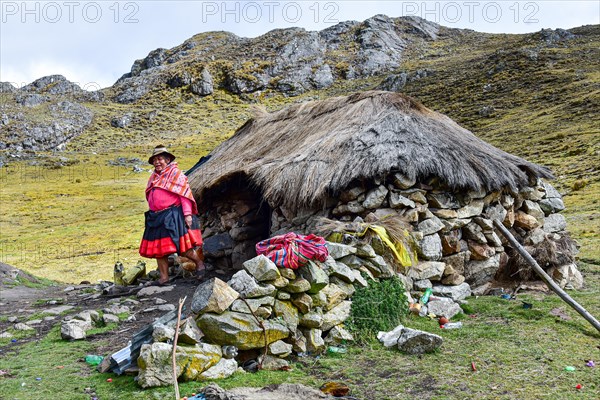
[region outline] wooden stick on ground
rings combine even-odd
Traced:
[[[182,308],[187,298],[186,295],[183,299],[179,298],[179,303],[177,319],[176,324],[174,340],[173,341],[172,358],[173,378],[175,390],[175,399],[180,400],[180,396],[177,378],[176,367],[176,350],[178,338],[181,316]]]
[[[563,300],[574,309],[589,322],[600,332],[600,322],[593,316],[556,284],[552,278],[545,272],[533,258],[520,244],[502,223],[494,218],[493,222],[496,227],[534,270],[546,284],[551,289]]]

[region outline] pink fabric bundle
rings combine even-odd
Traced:
[[[273,237],[260,242],[256,244],[256,250],[258,255],[263,254],[278,266],[287,268],[296,269],[304,265],[310,260],[316,259],[321,262],[325,261],[328,255],[328,250],[326,246],[324,238],[311,234],[304,236],[291,232],[286,234]]]

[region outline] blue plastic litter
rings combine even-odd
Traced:
[[[188,397],[188,400],[206,400],[206,398],[204,394],[196,394],[196,395],[192,397]]]

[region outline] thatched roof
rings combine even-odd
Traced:
[[[208,161],[190,175],[190,184],[196,196],[201,200],[217,185],[240,176],[259,189],[271,206],[283,205],[293,210],[323,203],[328,196],[336,196],[354,180],[369,179],[386,176],[391,171],[401,172],[408,177],[423,181],[436,176],[450,188],[457,191],[468,189],[490,191],[503,188],[516,189],[528,184],[528,174],[536,177],[553,178],[549,170],[503,151],[485,142],[444,115],[428,109],[410,97],[398,93],[378,91],[369,91],[348,96],[294,105],[280,111],[255,117],[249,120],[229,139],[218,146]]]

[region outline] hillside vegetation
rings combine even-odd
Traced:
[[[271,32],[255,39],[244,39],[224,32],[200,33],[174,49],[158,49],[134,63],[132,70],[111,87],[90,95],[59,80],[49,80],[20,89],[2,87],[2,144],[1,192],[2,260],[44,277],[70,282],[111,278],[112,266],[118,258],[135,265],[146,203],[142,194],[148,172],[132,172],[135,164],[148,171],[147,154],[158,143],[167,144],[178,157],[181,168],[188,168],[236,130],[251,114],[253,105],[276,111],[289,104],[376,88],[401,91],[414,97],[430,108],[445,114],[499,148],[551,168],[557,177],[555,184],[566,196],[568,226],[582,246],[582,257],[594,265],[600,265],[598,200],[600,193],[600,32],[596,26],[521,35],[489,34],[446,28],[421,20],[377,16],[362,23],[342,23],[319,33],[293,29]],[[205,83],[208,75],[212,85],[210,94],[198,95],[197,82]],[[60,123],[64,140],[59,144],[45,138],[58,135]]]

